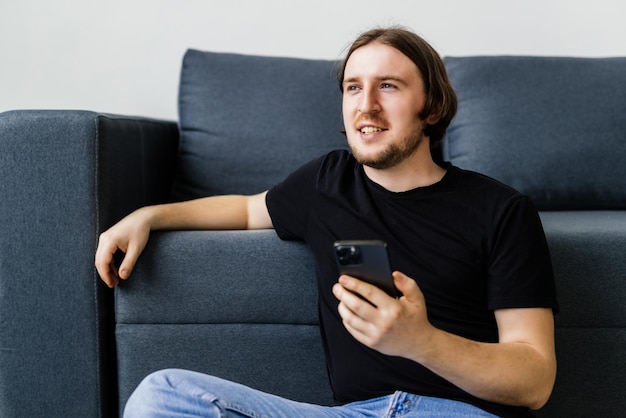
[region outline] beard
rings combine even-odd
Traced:
[[[421,128],[416,129],[399,142],[390,144],[384,149],[375,155],[369,156],[361,153],[357,146],[349,141],[349,145],[356,160],[361,164],[379,170],[391,168],[401,163],[415,152],[420,146],[424,140],[424,134]]]

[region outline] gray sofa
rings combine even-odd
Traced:
[[[302,163],[329,150],[345,147],[333,62],[209,53],[190,50],[185,57],[181,74],[178,123],[81,111],[13,111],[0,114],[0,417],[115,417],[138,382],[153,370],[170,367],[187,368],[225,377],[294,399],[331,404],[317,322],[313,262],[305,244],[278,240],[273,231],[179,231],[154,233],[131,279],[112,292],[99,281],[92,263],[99,233],[135,208],[148,204],[222,193],[254,193],[269,188]],[[615,417],[626,410],[626,162],[626,59],[585,59],[538,57],[449,57],[445,61],[459,97],[459,111],[441,148],[432,151],[436,157],[495,177],[532,196],[540,211],[552,255],[561,308],[556,331],[559,371],[553,397],[537,415],[547,417]]]

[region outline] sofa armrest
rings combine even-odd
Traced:
[[[23,417],[54,416],[75,417],[98,416],[115,416],[117,411],[115,381],[112,294],[98,279],[92,263],[99,231],[135,207],[166,198],[177,148],[178,131],[175,123],[105,115],[82,111],[13,111],[0,114],[0,416]]]

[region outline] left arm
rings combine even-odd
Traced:
[[[493,402],[539,409],[546,403],[552,391],[556,375],[556,360],[554,342],[554,325],[552,309],[543,308],[505,309],[494,311],[499,333],[499,343],[481,343],[440,330],[431,325],[427,318],[424,297],[414,280],[399,272],[394,272],[394,282],[404,296],[397,300],[390,297],[374,286],[348,276],[342,276],[333,289],[335,296],[340,300],[339,312],[348,331],[360,342],[384,354],[404,357],[416,361],[474,396]],[[359,293],[376,306],[363,301],[348,290]]]

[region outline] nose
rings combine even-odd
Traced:
[[[364,89],[360,99],[358,110],[361,113],[378,113],[381,109],[376,89],[368,88]]]

